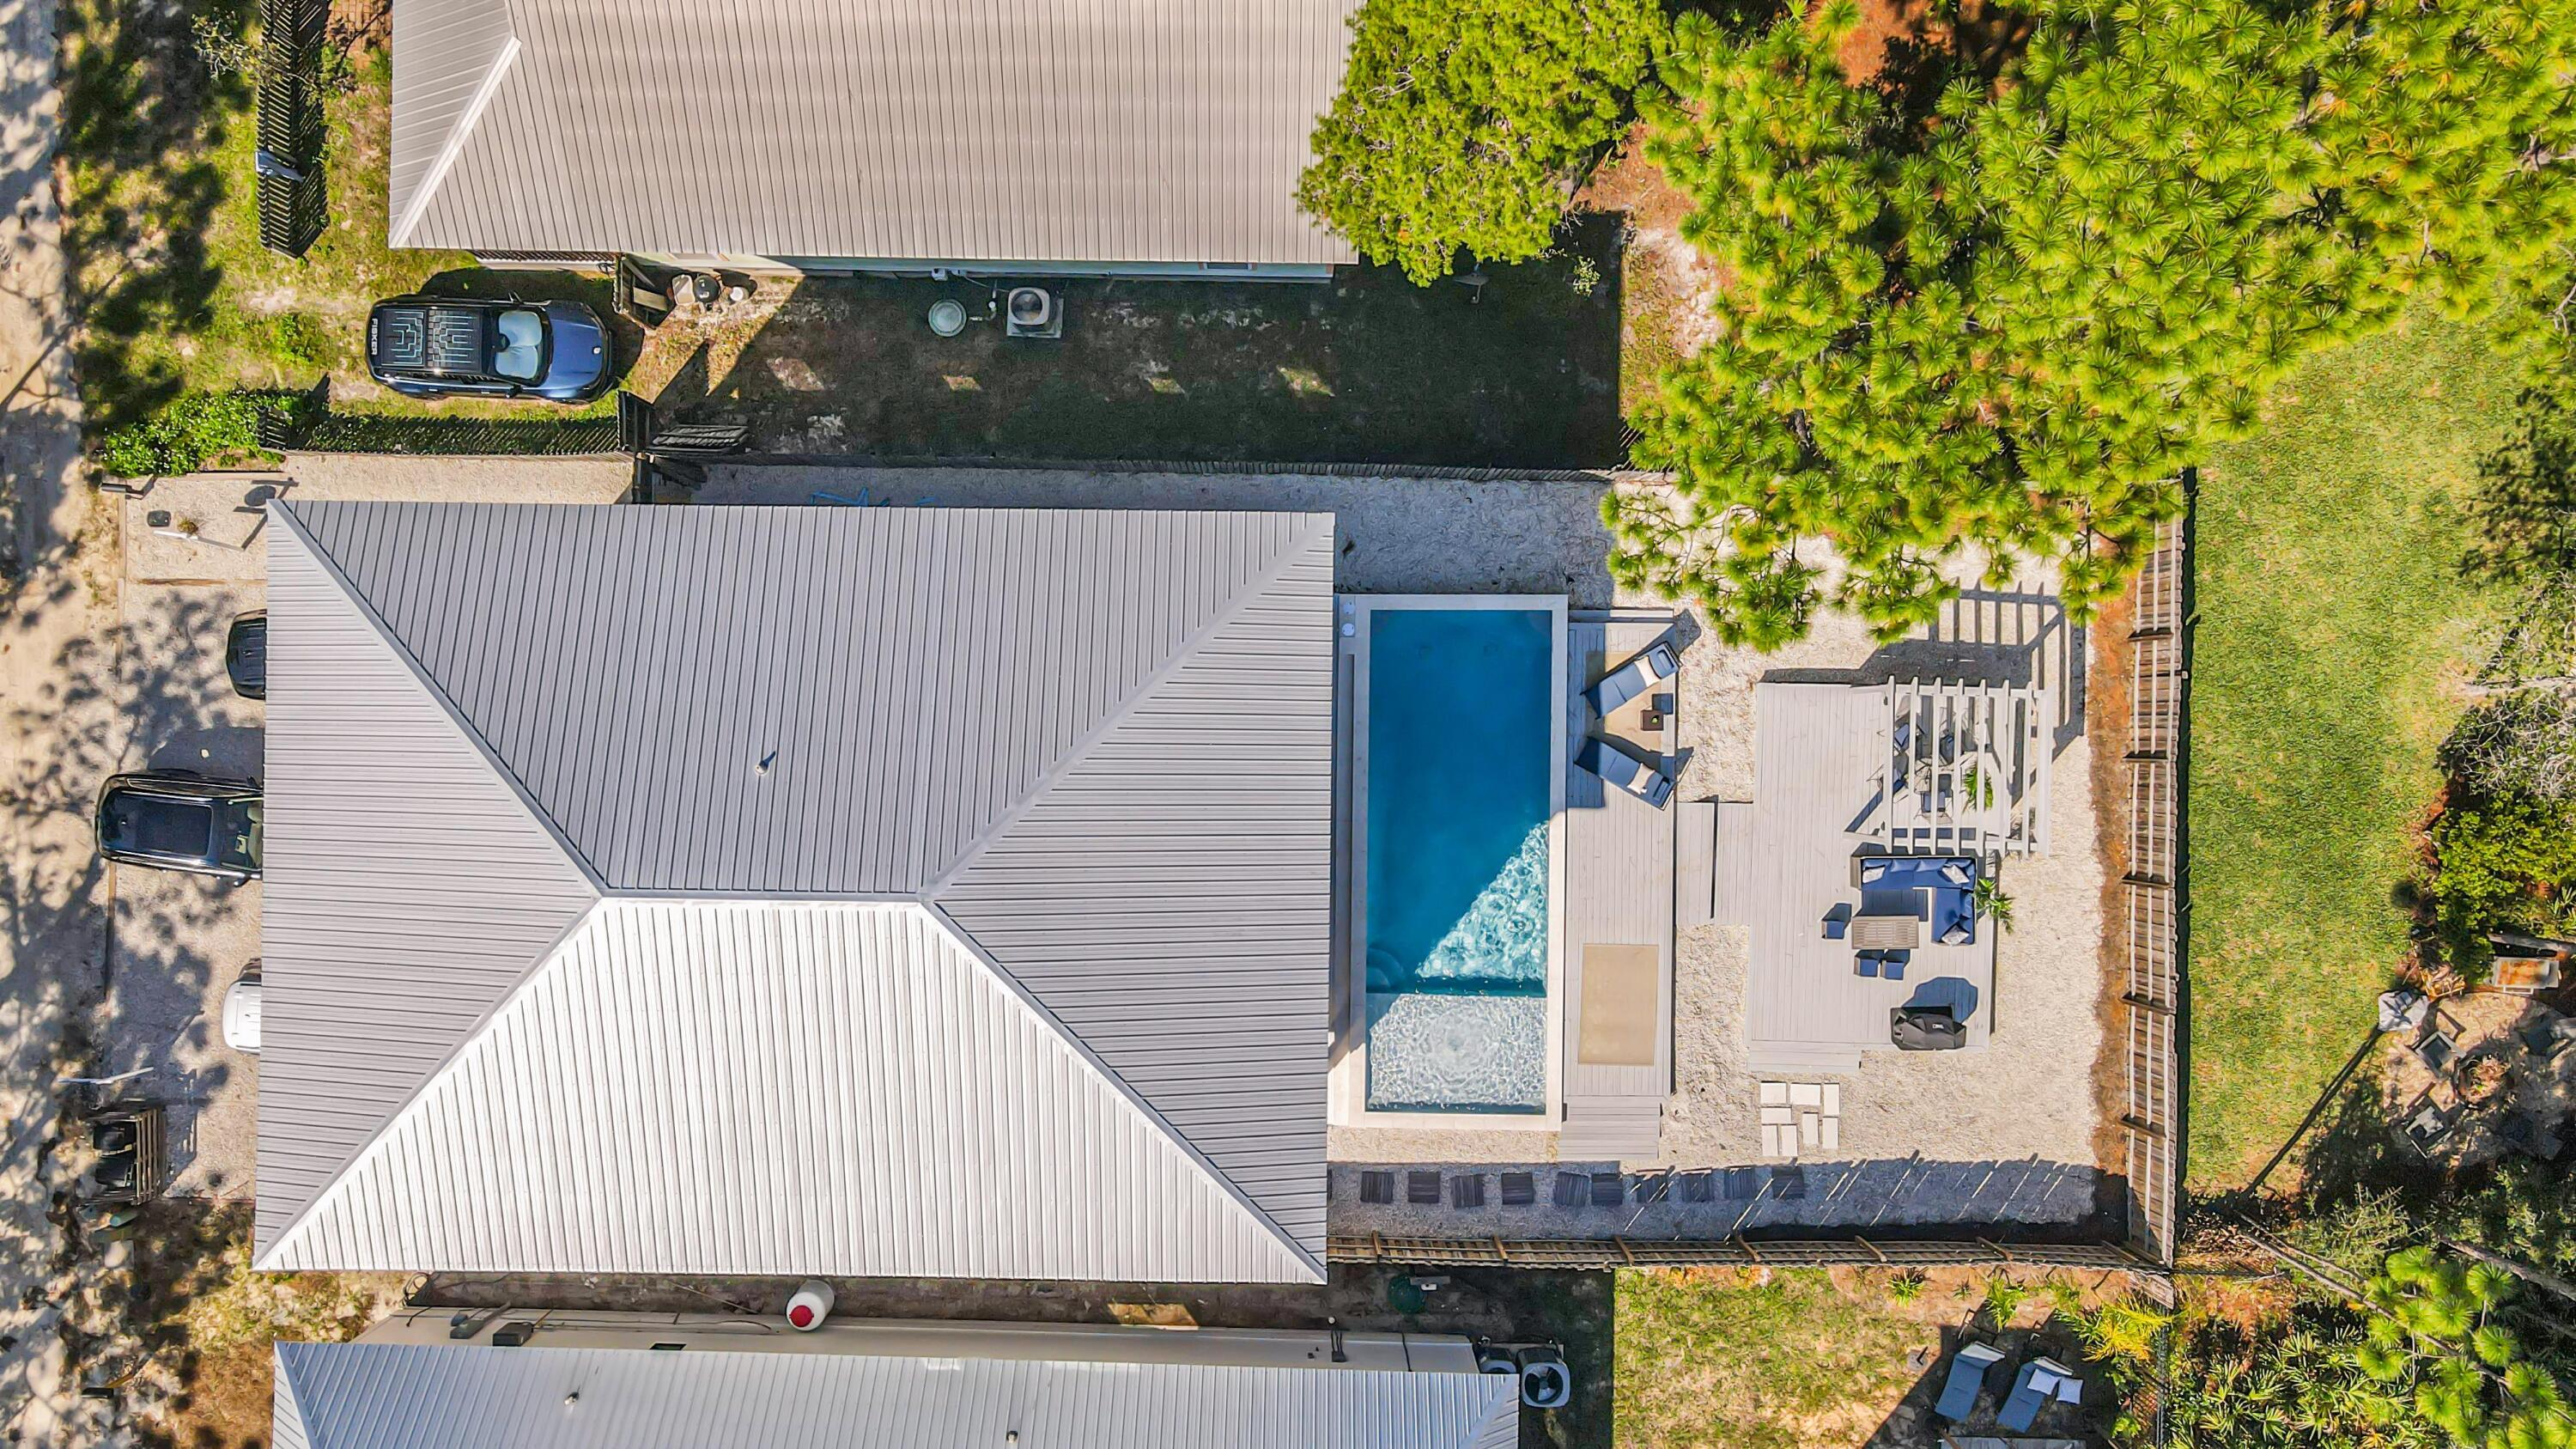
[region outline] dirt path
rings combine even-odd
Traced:
[[[51,0],[0,0],[0,314],[0,712],[0,795],[5,892],[0,892],[0,1210],[0,1423],[17,1443],[83,1444],[105,1436],[112,1405],[79,1397],[60,1328],[63,1315],[88,1316],[51,1203],[68,1184],[68,1155],[57,1149],[57,1079],[76,1043],[75,1024],[96,999],[104,953],[106,885],[89,845],[87,811],[104,766],[121,744],[110,687],[115,616],[114,517],[93,498],[79,471],[80,411],[72,383],[60,224],[51,169],[61,109],[54,76],[55,6]]]

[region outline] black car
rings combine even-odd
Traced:
[[[238,883],[257,877],[261,870],[263,795],[259,782],[213,778],[183,770],[154,770],[116,775],[103,787],[96,810],[96,836],[101,855],[111,861],[224,877]]]
[[[535,398],[572,404],[595,398],[608,388],[612,371],[608,335],[597,314],[581,303],[445,298],[414,295],[377,302],[367,322],[368,370],[377,381],[398,392],[419,397],[462,395]]]
[[[243,698],[265,700],[266,652],[266,623],[264,610],[238,615],[228,628],[225,649],[225,665],[232,688]]]

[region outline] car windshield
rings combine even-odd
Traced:
[[[256,872],[261,867],[263,805],[257,800],[227,802],[221,808],[222,832],[216,841],[219,864],[228,869]]]
[[[104,838],[110,849],[160,857],[203,860],[214,843],[215,813],[210,804],[125,793],[111,798],[106,811]]]
[[[532,310],[512,309],[501,313],[495,322],[500,344],[493,360],[493,372],[504,378],[516,381],[531,381],[537,376],[541,359],[543,324],[539,314]]]

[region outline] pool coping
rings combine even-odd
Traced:
[[[1341,594],[1336,595],[1332,1010],[1333,1040],[1328,1085],[1328,1120],[1333,1126],[1512,1132],[1555,1131],[1562,1126],[1564,1105],[1565,925],[1565,815],[1569,748],[1563,735],[1568,707],[1569,599],[1563,594]],[[1366,618],[1380,608],[1546,612],[1551,646],[1550,759],[1545,1015],[1545,1082],[1541,1112],[1374,1110],[1366,1107],[1365,861],[1369,637]]]

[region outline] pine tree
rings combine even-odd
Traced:
[[[1354,34],[1342,92],[1311,138],[1315,160],[1301,178],[1299,200],[1310,213],[1330,223],[1371,261],[1399,263],[1412,280],[1425,285],[1448,274],[1461,247],[1496,263],[1530,259],[1549,248],[1582,164],[1625,128],[1633,91],[1649,79],[1667,29],[1658,0],[1367,0],[1352,20]]]
[[[1848,85],[1835,56],[1858,12],[1839,0],[1745,38],[1694,15],[1679,23],[1648,153],[1696,204],[1683,233],[1721,266],[1720,338],[1668,375],[1643,419],[1639,461],[1674,472],[1671,492],[1623,491],[1605,504],[1619,580],[1702,601],[1723,637],[1762,644],[1797,635],[1823,592],[1891,639],[1936,616],[1957,560],[1975,558],[1998,583],[2027,555],[2057,560],[2067,606],[2080,618],[2121,587],[2159,523],[2181,508],[2180,471],[2213,442],[2247,433],[2269,388],[2311,352],[2387,321],[2419,282],[2474,306],[2530,270],[2576,227],[2569,165],[2558,163],[2576,42],[2576,0],[2506,0],[2476,11],[2438,1],[2322,13],[2261,7],[2238,0],[2134,0],[2115,6],[2068,4],[2040,16],[2021,63],[1997,85],[1955,77],[1927,116],[1909,110],[1901,93]],[[2476,115],[2492,87],[2499,115]]]

